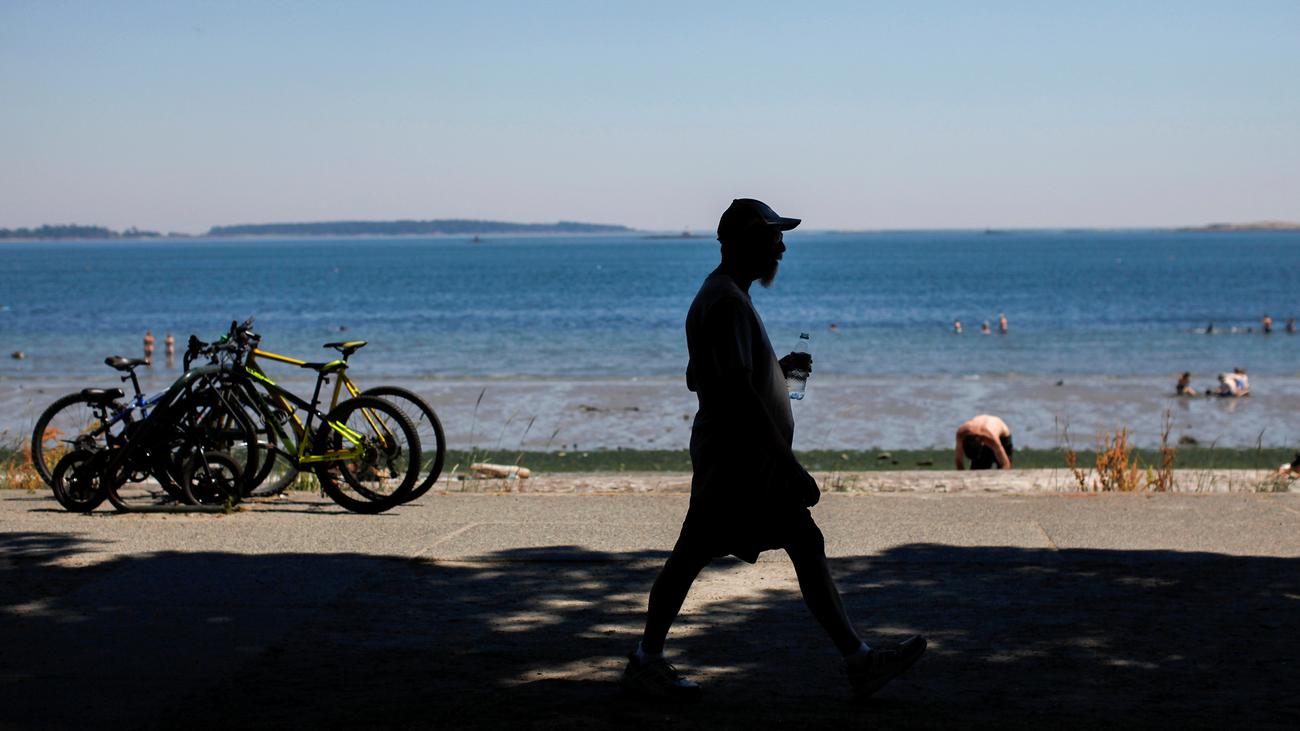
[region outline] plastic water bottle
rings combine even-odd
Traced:
[[[792,400],[802,400],[805,395],[806,387],[810,372],[802,369],[793,369],[786,376],[787,389]],[[792,352],[798,354],[811,354],[811,343],[810,334],[806,332],[801,332],[798,340]]]

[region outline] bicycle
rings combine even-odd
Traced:
[[[444,466],[446,451],[446,440],[441,422],[432,407],[415,393],[407,389],[395,386],[380,386],[361,390],[347,373],[345,368],[334,374],[336,378],[330,401],[330,409],[336,407],[343,392],[353,398],[364,395],[382,398],[396,405],[411,421],[420,437],[422,460],[419,480],[410,492],[407,501],[415,500],[425,494],[436,482]],[[270,455],[262,466],[259,476],[254,478],[253,496],[269,496],[283,491],[296,477],[296,471],[291,467],[282,471],[278,478],[269,485],[260,487],[273,471],[276,452],[269,450]],[[272,385],[276,384],[260,367],[256,359],[261,358],[300,367],[308,365],[305,361],[254,347],[245,362],[245,367],[256,380]],[[367,344],[364,340],[325,343],[322,347],[335,349],[340,353],[342,362],[346,364],[350,356]],[[295,417],[291,408],[287,413],[282,411],[273,413],[273,418],[282,424]],[[272,443],[276,435],[268,428],[264,444]]]
[[[117,400],[126,396],[120,388],[109,389],[89,388],[60,397],[44,410],[35,423],[31,440],[31,452],[33,465],[47,485],[51,484],[54,467],[63,455],[73,449],[89,449],[106,446],[106,435],[120,423],[134,421],[136,412],[143,418],[148,416],[149,411],[163,396],[164,391],[147,397],[142,392],[134,368],[147,363],[146,359],[109,356],[103,362],[116,370],[128,372],[121,380],[132,382],[134,393],[130,401],[124,404]]]
[[[126,404],[118,400],[126,396],[121,388],[104,389],[90,388],[58,398],[43,412],[34,425],[31,443],[32,462],[38,473],[52,489],[56,488],[55,467],[67,453],[75,451],[98,452],[108,448],[115,437],[129,437],[169,393],[164,391],[148,396],[143,393],[135,369],[148,363],[145,359],[108,356],[104,363],[125,374],[120,380],[132,382],[133,395]],[[175,500],[190,502],[179,482],[185,465],[176,464],[167,469],[141,469],[126,477],[128,482],[141,482],[152,473],[165,493]],[[234,447],[234,439],[215,440],[210,446],[224,450],[236,463],[242,473],[256,471],[256,449]],[[225,412],[221,424],[214,424],[211,416],[206,423],[214,440],[223,430],[241,435],[248,426],[235,423],[237,418],[233,413]],[[88,459],[84,454],[78,462],[83,463]]]
[[[71,511],[90,512],[107,498],[118,511],[160,510],[191,510],[193,506],[228,505],[239,501],[244,485],[244,464],[256,469],[258,448],[251,420],[225,397],[220,384],[230,376],[228,366],[212,365],[189,370],[161,395],[151,399],[152,409],[147,418],[137,421],[115,401],[122,395],[121,389],[88,389],[79,394],[90,400],[97,423],[108,424],[125,411],[120,430],[104,429],[102,445],[87,437],[74,442],[76,448],[60,459],[52,472],[51,486],[59,503]],[[119,491],[127,484],[142,482],[152,475],[168,494],[179,497],[187,506],[137,506]],[[214,478],[213,465],[226,476],[219,480]],[[231,455],[243,455],[243,465]]]
[[[267,452],[264,468],[275,458],[284,458],[294,470],[312,469],[318,478],[322,490],[338,504],[353,512],[379,513],[409,500],[422,468],[420,434],[403,411],[390,402],[373,395],[358,394],[340,402],[338,398],[348,367],[346,358],[323,362],[295,361],[298,367],[316,371],[316,381],[311,399],[303,399],[274,382],[257,368],[255,359],[261,337],[251,331],[252,318],[241,325],[233,324],[224,339],[237,350],[225,396],[259,417],[258,434],[267,437],[260,444]],[[319,409],[322,390],[330,377],[337,377],[328,414]],[[192,339],[191,348],[212,347]]]

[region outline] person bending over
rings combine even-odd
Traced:
[[[963,458],[970,460],[972,470],[980,470],[991,469],[995,466],[1001,469],[1012,469],[1011,456],[1014,450],[1010,429],[1002,419],[991,415],[978,415],[960,425],[956,432],[955,464],[958,470],[966,469]]]

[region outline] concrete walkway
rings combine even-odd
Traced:
[[[260,505],[232,515],[69,515],[47,496],[5,490],[0,493],[0,728],[172,727],[274,728],[672,725],[676,727],[873,724],[888,727],[1185,726],[1294,727],[1300,716],[1300,494],[1088,495],[893,494],[827,495],[815,510],[848,605],[870,643],[920,632],[932,640],[928,657],[866,707],[850,706],[836,656],[801,604],[792,570],[780,552],[766,554],[756,567],[721,559],[701,577],[669,642],[673,661],[707,687],[703,703],[684,709],[625,702],[612,682],[640,630],[646,592],[673,539],[688,502],[682,494],[598,495],[435,495],[381,516],[353,516],[311,495]]]

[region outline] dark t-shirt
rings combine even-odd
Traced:
[[[787,446],[793,440],[793,416],[784,377],[761,320],[748,295],[732,278],[715,270],[704,282],[691,305],[685,324],[689,356],[687,386],[698,395],[699,407],[694,421],[690,445],[693,470],[691,504],[682,536],[715,556],[733,554],[752,563],[759,551],[786,546],[793,526],[803,527],[812,522],[807,510],[789,485],[788,458],[762,446],[770,443],[770,432],[756,427],[751,413],[736,413],[725,397],[727,388],[734,388],[734,379],[747,379]]]
[[[718,409],[719,391],[726,379],[747,378],[788,445],[793,439],[793,417],[784,376],[763,324],[747,292],[741,289],[730,276],[715,271],[704,281],[691,306],[686,319],[686,333],[689,357],[687,372],[687,387],[698,394],[699,406],[693,429],[706,431],[725,427],[738,416]]]

